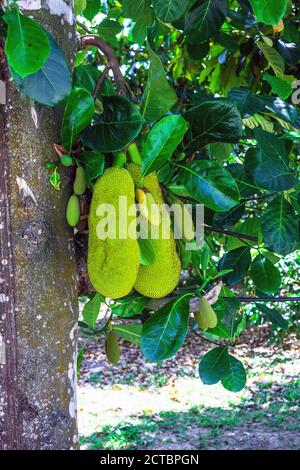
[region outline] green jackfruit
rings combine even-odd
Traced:
[[[134,286],[137,291],[147,297],[154,298],[161,298],[166,296],[175,289],[179,282],[181,271],[181,262],[176,250],[176,245],[172,230],[170,230],[170,238],[163,238],[163,219],[158,227],[153,226],[157,231],[158,238],[151,237],[150,229],[149,231],[150,237],[156,254],[154,263],[150,265],[141,265],[139,269],[137,279]],[[159,205],[164,204],[164,201],[156,173],[154,172],[143,178],[143,187],[147,192],[152,194],[155,203]],[[136,185],[141,181],[141,169],[138,165],[132,164],[128,164],[128,169]],[[169,226],[171,222],[169,218]]]
[[[119,196],[125,196],[128,209],[135,204],[135,192],[132,178],[127,170],[113,167],[106,170],[103,176],[98,179],[95,185],[93,195],[90,211],[89,222],[88,267],[90,279],[96,291],[105,296],[114,299],[120,298],[127,295],[132,289],[136,281],[140,260],[140,251],[138,242],[134,237],[136,234],[135,226],[136,220],[136,214],[127,214],[126,210],[120,212],[119,203]],[[108,233],[106,239],[99,238],[97,234],[101,225],[105,226],[105,222],[108,218],[108,214],[104,210],[101,215],[98,208],[103,204],[107,204],[111,205],[115,208],[116,218],[116,233]],[[125,232],[125,238],[120,238],[119,229],[120,217],[126,217],[121,221],[120,225]],[[133,234],[128,235],[129,226],[134,227]]]

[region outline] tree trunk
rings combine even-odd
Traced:
[[[61,192],[56,191],[50,186],[47,173],[44,167],[45,162],[57,159],[52,145],[59,140],[60,112],[56,110],[35,104],[17,90],[13,82],[6,76],[6,105],[0,105],[0,271],[0,449],[69,449],[78,447],[76,412],[76,350],[78,305],[77,300],[77,283],[72,232],[65,222],[65,208],[71,189],[70,174],[63,175]],[[37,19],[52,34],[64,51],[67,58],[71,64],[76,45],[72,1],[42,0],[42,8],[40,0],[23,0],[18,2],[24,13]],[[5,68],[2,62],[1,67],[3,73]]]

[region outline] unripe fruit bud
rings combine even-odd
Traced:
[[[218,322],[216,314],[209,302],[205,297],[202,297],[200,301],[200,308],[199,310],[202,318],[209,328],[214,328],[216,327]]]
[[[81,166],[80,166],[76,168],[76,175],[73,186],[74,193],[77,195],[83,195],[86,190],[86,182],[85,171],[83,167]]]
[[[66,214],[66,218],[67,222],[71,227],[75,227],[78,223],[80,219],[80,206],[78,197],[74,194],[69,198],[69,200],[67,205]]]
[[[114,330],[110,330],[106,337],[105,345],[105,349],[107,358],[110,363],[115,365],[119,363],[120,357],[120,348],[118,342],[117,336]]]
[[[61,164],[66,167],[71,167],[73,164],[73,160],[71,156],[69,155],[62,155],[61,158]]]
[[[194,313],[194,318],[196,322],[203,331],[204,329],[204,331],[208,329],[208,326],[202,315],[200,311]]]

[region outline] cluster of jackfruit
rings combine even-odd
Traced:
[[[128,165],[127,169],[110,168],[105,171],[103,176],[98,179],[94,188],[89,220],[88,267],[90,279],[96,291],[107,297],[114,299],[126,296],[133,288],[144,296],[152,298],[161,298],[166,296],[175,289],[179,282],[181,270],[181,263],[176,249],[176,245],[171,226],[171,218],[166,225],[158,213],[149,218],[148,213],[147,201],[153,206],[153,202],[158,206],[164,204],[163,197],[156,173],[152,173],[144,177],[139,197],[137,192],[137,197],[142,199],[146,195],[141,216],[145,223],[149,225],[148,229],[155,253],[155,258],[153,263],[149,265],[140,265],[140,251],[137,239],[130,236],[124,239],[116,237],[99,239],[97,232],[97,227],[105,215],[96,212],[100,204],[112,204],[116,210],[117,226],[121,215],[119,211],[119,196],[127,196],[128,202],[128,207],[135,203],[135,193],[142,178],[140,166],[132,163]],[[136,214],[127,217],[128,228],[136,219]],[[169,222],[168,234],[163,234]],[[155,234],[152,239],[151,234]]]

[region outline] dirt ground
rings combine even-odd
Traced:
[[[249,333],[234,350],[234,354],[244,361],[248,374],[247,388],[236,394],[226,391],[221,385],[209,386],[203,385],[198,376],[198,360],[211,346],[200,339],[190,336],[183,349],[173,358],[160,365],[146,363],[138,348],[122,341],[122,360],[119,366],[108,365],[105,357],[103,340],[90,344],[87,348],[79,382],[79,421],[82,449],[135,449],[160,450],[259,449],[268,450],[287,449],[294,450],[300,448],[300,382],[299,378],[300,364],[300,343],[294,338],[290,338],[283,347],[271,347],[266,344],[266,332],[262,329],[254,334]]]

